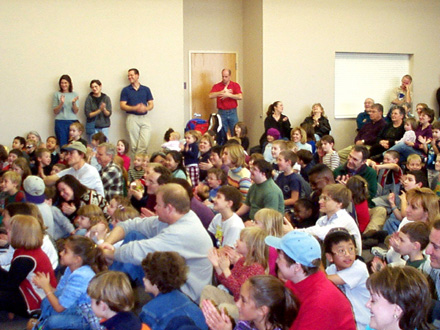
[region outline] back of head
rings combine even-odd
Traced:
[[[348,180],[346,186],[352,193],[353,201],[355,204],[359,204],[368,199],[369,196],[368,185],[367,181],[362,177],[359,175],[355,175]]]
[[[87,237],[74,235],[75,236],[70,236],[64,241],[64,245],[68,247],[72,250],[75,255],[79,256],[82,260],[82,265],[87,265],[91,267],[94,271],[96,273],[107,269],[107,264],[105,259],[104,254],[101,248],[97,247],[94,241]]]
[[[301,149],[299,150],[298,150],[296,154],[299,159],[304,162],[304,164],[308,165],[313,159],[313,155],[309,150]]]
[[[189,267],[187,266],[184,258],[176,252],[166,251],[168,252],[163,252],[155,251],[157,252],[148,253],[142,262],[142,267],[145,273],[145,277],[150,281],[152,285],[156,285],[158,289],[161,293],[167,293],[179,289],[182,285],[186,283]]]
[[[135,300],[133,290],[129,280],[126,274],[118,271],[103,271],[94,276],[94,277],[90,282],[86,293],[93,299],[97,300],[97,302],[103,302],[107,304],[111,310],[118,313],[124,311],[129,311],[133,308]]]
[[[13,248],[16,249],[22,248],[27,250],[31,250],[35,249],[40,248],[43,242],[43,232],[40,224],[36,218],[32,216],[26,215],[16,215],[11,218],[10,224],[10,243]]]
[[[266,275],[252,276],[247,281],[250,286],[250,292],[257,308],[258,307],[267,306],[268,310],[267,319],[267,323],[271,325],[273,329],[279,328],[281,329],[285,329],[289,328],[298,314],[299,306],[299,301],[293,294],[280,280],[275,277]]]
[[[186,190],[181,185],[174,183],[171,183],[160,186],[157,192],[157,195],[161,194],[162,198],[164,204],[173,206],[177,212],[181,214],[185,214],[189,212],[190,208],[190,199]]]
[[[268,208],[263,208],[256,212],[253,219],[257,222],[261,222],[264,226],[264,230],[270,235],[278,237],[283,237],[284,233],[283,227],[284,215],[276,210]]]

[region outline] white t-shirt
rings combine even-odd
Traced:
[[[235,213],[228,219],[222,222],[222,217],[220,213],[215,216],[208,227],[208,231],[215,235],[218,242],[218,247],[229,246],[233,247],[240,236],[240,233],[244,226],[243,220]]]
[[[99,195],[105,196],[102,181],[98,171],[96,168],[87,163],[86,163],[78,170],[76,170],[72,167],[59,172],[57,175],[60,178],[68,174],[72,175],[82,183],[82,184],[90,189],[94,189]]]

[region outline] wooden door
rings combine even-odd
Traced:
[[[209,93],[213,85],[221,81],[222,77],[221,73],[222,69],[226,68],[231,70],[231,80],[236,82],[236,53],[191,53],[191,118],[193,118],[195,113],[199,113],[203,119],[209,119],[210,114],[216,112],[216,99],[209,99]]]

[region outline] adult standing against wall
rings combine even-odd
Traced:
[[[231,81],[231,69],[222,69],[222,81],[214,85],[211,90],[209,96],[210,99],[216,99],[218,112],[221,118],[223,127],[221,133],[221,137],[218,141],[220,145],[226,142],[226,136],[228,128],[232,137],[234,134],[234,127],[238,120],[237,112],[238,100],[242,100],[242,93],[240,85],[238,83]]]
[[[264,122],[265,131],[260,139],[260,145],[262,145],[266,142],[267,132],[270,128],[274,128],[278,130],[281,134],[281,138],[286,139],[290,139],[291,124],[288,117],[283,114],[284,107],[282,101],[276,101],[270,105],[266,113],[267,116]]]
[[[85,103],[85,109],[84,109],[87,121],[86,124],[86,132],[89,144],[91,141],[92,135],[98,132],[102,132],[109,140],[110,117],[112,113],[112,106],[110,98],[106,94],[102,93],[102,83],[98,80],[92,80],[90,83],[90,87],[92,90],[87,97]]]
[[[78,103],[79,95],[75,92],[73,92],[73,86],[72,81],[69,75],[62,75],[59,80],[59,91],[55,92],[53,97],[52,108],[55,115],[55,133],[60,146],[64,145],[68,143],[70,125],[78,120],[77,114],[79,110]]]
[[[121,93],[120,102],[120,108],[127,113],[126,127],[129,134],[130,143],[133,155],[142,152],[146,153],[147,151],[151,134],[151,124],[149,119],[147,116],[149,111],[151,111],[154,107],[154,100],[151,92],[149,88],[139,83],[139,71],[134,68],[128,70],[128,78],[130,85],[124,88]]]

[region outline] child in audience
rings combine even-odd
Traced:
[[[88,287],[87,292],[91,299],[92,310],[97,317],[102,319],[100,324],[106,329],[117,330],[146,330],[149,328],[142,324],[139,318],[130,311],[134,308],[135,299],[133,290],[127,275],[121,272],[113,271],[104,271],[94,276],[90,282]]]
[[[393,193],[397,194],[399,193],[401,184],[400,184],[403,173],[401,167],[398,165],[400,156],[398,152],[394,150],[387,150],[384,154],[382,164],[377,164],[373,161],[369,161],[368,165],[372,166],[376,170],[378,174],[378,183],[382,189],[377,192],[377,196],[385,196],[381,198],[385,198],[389,193]]]
[[[245,151],[247,151],[249,147],[249,139],[247,136],[247,128],[244,122],[239,121],[239,122],[236,123],[234,127],[234,136],[240,139],[241,145]]]
[[[283,193],[285,209],[288,210],[294,207],[292,206],[300,196],[301,192],[301,184],[300,175],[293,172],[292,166],[297,162],[297,156],[291,151],[282,151],[279,155],[277,159],[278,167],[281,172],[278,176],[275,182],[280,188]]]
[[[273,142],[279,139],[280,137],[280,133],[277,129],[273,128],[269,128],[266,135],[267,142],[264,147],[263,150],[263,155],[265,160],[271,163],[272,163],[273,159],[272,154],[272,148]]]
[[[319,209],[315,208],[313,202],[308,198],[300,198],[295,202],[294,206],[294,210],[293,217],[291,215],[291,223],[297,228],[305,228],[310,227],[315,225],[317,220],[319,216]]]
[[[427,155],[427,160],[426,164],[428,181],[431,186],[433,179],[439,174],[435,168],[435,164],[436,158],[440,151],[440,121],[435,121],[432,125],[432,139],[430,143],[424,146],[424,150]]]
[[[183,158],[182,153],[181,153],[177,151],[168,151],[166,157],[166,162],[165,166],[172,172],[172,176],[175,178],[181,178],[186,180],[187,178],[186,171],[185,167],[183,163]]]
[[[169,135],[169,140],[162,144],[161,148],[165,149],[164,150],[164,151],[168,151],[172,150],[179,151],[181,150],[181,146],[180,137],[181,139],[180,133],[176,131],[172,131]],[[172,130],[171,127],[170,130]]]
[[[171,320],[179,316],[186,316],[192,320],[198,329],[204,330],[208,330],[205,320],[201,311],[197,305],[187,296],[180,291],[181,286],[186,283],[189,269],[183,257],[176,252],[157,252],[148,253],[142,263],[142,267],[146,276],[143,279],[146,292],[154,297],[143,307],[139,318],[153,330],[161,330],[165,329]]]
[[[293,165],[293,170],[294,168],[295,173],[299,173],[304,180],[308,182],[308,174],[311,169],[314,165],[313,160],[313,155],[310,151],[303,149],[296,151],[296,154],[298,158],[297,163]]]
[[[108,225],[103,212],[101,208],[96,205],[91,204],[87,205],[84,205],[79,208],[75,222],[78,226],[76,234],[86,236],[94,239],[94,237],[91,237],[91,228],[99,223],[101,223],[108,228]]]
[[[129,142],[123,139],[120,139],[117,143],[116,147],[118,156],[122,158],[123,160],[123,167],[128,171],[130,167],[130,163],[131,161],[129,156],[127,155],[129,151]]]
[[[126,197],[118,195],[114,195],[112,199],[110,201],[107,210],[107,214],[110,216],[112,216],[115,211],[118,207],[124,206],[131,206],[130,199]]]
[[[134,157],[133,164],[133,168],[129,169],[128,172],[128,179],[129,183],[131,183],[136,180],[140,179],[144,176],[145,172],[143,166],[143,160],[146,154],[142,153],[137,153]]]
[[[139,213],[134,207],[127,205],[128,206],[119,205],[116,209],[112,214],[111,219],[112,219],[111,224],[113,227],[117,224],[124,221],[138,217],[139,217]]]
[[[81,137],[84,131],[84,125],[79,122],[75,122],[71,124],[69,130],[69,143],[76,141],[78,141],[82,143],[86,148],[87,146],[87,141]]]
[[[418,269],[422,269],[427,259],[423,252],[426,248],[429,242],[429,236],[430,232],[429,227],[425,222],[412,222],[405,225],[396,233],[390,238],[390,245],[392,245],[395,251],[403,256],[407,256],[406,265],[414,267]]]
[[[440,154],[437,154],[435,165],[435,170],[439,173],[433,179],[430,186],[433,191],[440,197]]]
[[[311,145],[307,143],[307,137],[306,133],[304,129],[300,127],[296,127],[291,130],[291,140],[296,143],[298,150],[303,149],[310,151],[312,154],[312,147]]]
[[[67,168],[68,167],[64,164],[60,163],[57,163],[53,165],[52,170],[50,174],[51,175],[56,174]]]
[[[326,235],[324,242],[324,248],[327,260],[331,265],[326,268],[327,278],[340,288],[351,302],[358,330],[366,329],[370,319],[370,313],[366,305],[367,301],[371,298],[366,286],[366,282],[369,276],[367,266],[361,261],[356,258],[356,245],[355,241],[348,231],[342,228],[335,228]]]
[[[5,167],[3,167],[2,171],[6,171],[11,170],[12,165],[15,160],[20,157],[23,157],[23,152],[17,149],[13,149],[11,150],[10,150],[8,155],[7,164]]]
[[[201,300],[210,299],[220,307],[223,305],[234,319],[238,319],[238,311],[235,302],[239,301],[240,288],[249,277],[256,275],[263,275],[267,266],[268,250],[264,240],[267,235],[265,231],[257,227],[247,227],[242,230],[236,244],[236,251],[239,256],[239,260],[233,260],[224,253],[214,248],[209,251],[208,258],[211,262],[214,268],[216,277],[222,285],[229,290],[230,294],[219,288],[209,285],[204,288],[201,295]],[[235,266],[230,270],[231,264]]]
[[[95,274],[107,268],[103,251],[89,238],[80,236],[70,236],[64,241],[64,245],[60,255],[62,265],[67,267],[56,289],[55,287],[43,273],[37,273],[32,280],[33,284],[40,288],[45,292],[46,296],[41,305],[41,315],[39,320],[38,329],[79,329],[88,329],[90,326],[90,321],[83,315],[91,313],[91,300],[87,293],[87,288],[89,283]],[[97,322],[96,318],[91,321]]]
[[[46,148],[49,150],[51,158],[51,162],[50,165],[52,166],[59,162],[59,155],[57,151],[58,145],[58,139],[54,136],[49,136],[46,141]]]
[[[214,235],[216,239],[216,246],[219,248],[225,246],[229,246],[233,247],[235,243],[240,237],[240,233],[244,226],[242,219],[235,213],[241,205],[242,196],[238,189],[230,186],[222,186],[214,199],[214,210],[218,212],[214,217],[207,230]]]
[[[25,202],[25,196],[24,192],[20,190],[22,179],[21,181],[21,176],[17,173],[13,171],[8,171],[3,174],[1,179],[1,183],[0,187],[2,192],[5,198],[0,202],[3,208],[10,203],[17,202]]]
[[[312,124],[308,123],[303,123],[299,126],[306,132],[306,137],[307,144],[309,144],[312,148],[312,153],[314,154],[316,151],[316,141],[315,130]]]
[[[227,176],[225,172],[219,168],[212,168],[208,170],[208,174],[206,180],[206,184],[200,185],[197,188],[197,196],[203,201],[205,205],[209,206],[211,208],[213,207],[213,203],[218,191],[221,187],[227,183]]]
[[[182,150],[182,154],[184,157],[184,164],[191,180],[193,187],[197,187],[199,180],[199,172],[198,159],[199,149],[197,144],[198,140],[198,136],[197,132],[193,130],[190,130],[185,133],[185,138],[186,142]]]
[[[424,165],[422,159],[420,155],[416,154],[412,154],[407,157],[406,168],[407,170],[411,171],[422,170]]]
[[[16,136],[13,140],[12,147],[11,149],[16,149],[21,151],[24,152],[25,150],[26,141],[24,137],[20,136]]]
[[[370,217],[368,205],[368,200],[369,194],[367,181],[359,175],[355,175],[348,180],[346,186],[351,192],[353,201],[355,208],[357,218],[360,232],[363,233],[367,226],[370,221]]]
[[[256,212],[254,218],[255,226],[256,226],[266,231],[268,235],[269,235],[281,238],[285,234],[283,226],[284,222],[284,218],[282,214],[275,210],[267,208],[263,208]],[[274,248],[269,246],[268,255],[268,260],[269,274],[277,277],[277,271],[276,262],[278,255],[277,250]]]
[[[19,157],[12,163],[11,170],[18,173],[20,176],[21,174],[22,181],[20,182],[23,182],[27,177],[27,176],[31,175],[31,171],[28,164],[27,160],[23,157]]]
[[[335,144],[334,138],[330,135],[326,135],[321,138],[321,142],[322,148],[324,155],[322,159],[322,163],[329,167],[332,171],[338,167],[340,166],[340,159],[338,153],[334,149],[334,142]]]
[[[418,124],[416,119],[414,118],[406,118],[404,121],[404,126],[405,132],[403,136],[400,140],[399,140],[394,143],[396,144],[400,143],[410,145],[416,142],[416,135],[414,131],[417,129]]]
[[[53,205],[53,201],[56,196],[56,189],[53,185],[52,187],[46,187],[44,194],[46,198],[44,202],[51,207],[54,223],[54,229],[53,238],[55,241],[59,239],[64,238],[75,233],[75,229],[69,218],[66,217],[59,208]]]
[[[35,167],[34,168],[32,172],[32,174],[41,176],[42,177],[50,175],[52,169],[51,162],[51,154],[49,150],[45,148],[38,148],[35,153],[36,159]]]

